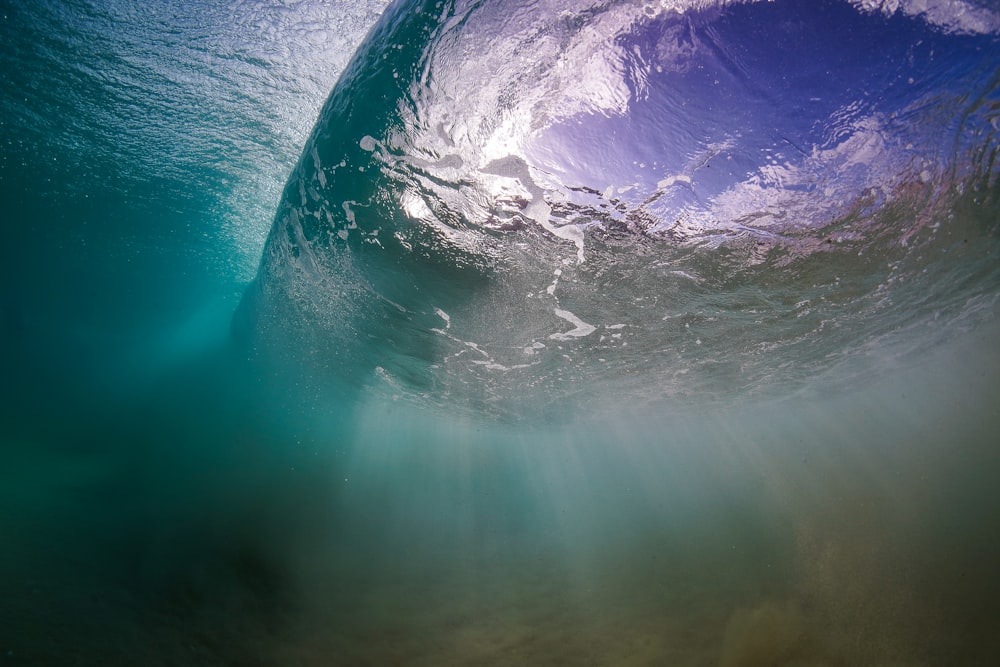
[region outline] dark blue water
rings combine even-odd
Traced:
[[[490,2],[164,3],[149,7],[108,0],[0,4],[0,184],[4,206],[0,277],[0,665],[642,664],[647,665],[991,665],[1000,650],[998,452],[1000,209],[997,187],[1000,9],[990,2],[891,3],[819,2],[620,4]]]

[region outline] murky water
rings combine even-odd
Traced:
[[[938,665],[991,665],[1000,651],[1000,500],[997,489],[1000,374],[994,112],[996,25],[989,5],[942,3],[927,11],[865,12],[846,2],[815,5],[862,32],[808,39],[794,29],[818,18],[798,3],[740,3],[679,14],[620,6],[576,14],[497,3],[445,5],[419,20],[392,8],[384,40],[415,20],[422,25],[384,67],[362,53],[352,76],[416,102],[357,117],[363,131],[339,133],[337,100],[367,100],[342,82],[307,139],[324,98],[381,9],[381,3],[204,6],[181,2],[141,12],[111,1],[2,6],[4,244],[0,246],[0,663],[4,665]],[[793,113],[765,122],[768,97],[787,68],[763,42],[817,52],[842,74],[860,66],[870,33],[886,36],[895,65],[863,69],[866,96],[837,77],[799,82],[804,101],[829,91],[815,124]],[[607,162],[587,162],[581,151],[643,110],[679,85],[691,104],[721,104],[721,118],[701,133],[608,143]],[[474,125],[498,101],[548,118],[511,144],[516,124]],[[496,65],[482,96],[443,104],[450,89]],[[262,268],[231,338],[230,326],[278,208]],[[698,71],[731,78],[730,97],[701,96]],[[805,178],[845,191],[843,208],[817,201]],[[587,82],[558,74],[560,60],[597,67]],[[659,162],[629,172],[630,153],[647,149],[666,156]],[[778,202],[798,205],[796,224],[773,219]],[[497,36],[490,50],[463,51],[476,34]],[[778,137],[829,144],[801,154]],[[874,136],[888,147],[852,166]],[[556,139],[576,157],[555,168]],[[503,85],[531,75],[548,90]],[[410,85],[425,64],[438,85]],[[615,80],[601,99],[579,92]],[[510,140],[476,144],[494,128]],[[839,60],[838,36],[857,46]],[[663,226],[679,210],[687,223]],[[305,247],[319,259],[305,271]]]

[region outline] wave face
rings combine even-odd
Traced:
[[[988,6],[956,2],[690,2],[653,3],[401,2],[387,9],[329,97],[281,200],[256,280],[237,315],[237,328],[261,355],[299,359],[314,379],[451,406],[502,413],[566,405],[633,405],[664,400],[721,401],[800,390],[816,382],[853,382],[882,362],[912,353],[993,315],[1000,276],[998,173],[1000,13]]]

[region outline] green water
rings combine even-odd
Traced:
[[[533,664],[854,665],[990,664],[996,653],[998,522],[995,394],[1000,370],[992,329],[938,353],[926,363],[845,397],[785,402],[742,410],[645,415],[547,429],[472,423],[378,401],[321,412],[287,400],[295,391],[250,376],[231,358],[197,363],[116,409],[81,420],[52,409],[59,428],[5,440],[0,526],[7,537],[0,565],[5,659],[8,664]]]
[[[700,275],[702,282],[655,270],[656,238],[587,237],[589,262],[577,265],[573,241],[528,228],[528,250],[501,229],[486,261],[465,247],[420,245],[419,229],[397,212],[391,180],[410,168],[384,171],[354,135],[337,138],[335,106],[314,136],[373,167],[336,185],[386,195],[355,207],[360,225],[401,224],[411,246],[441,254],[376,253],[355,238],[327,263],[384,300],[338,297],[345,310],[319,311],[320,327],[307,335],[300,314],[326,297],[307,279],[273,284],[255,323],[259,348],[231,335],[231,323],[255,271],[275,209],[278,230],[305,182],[340,158],[312,159],[308,133],[338,75],[382,8],[382,3],[165,3],[141,11],[122,2],[0,2],[0,186],[4,240],[0,245],[0,665],[506,665],[879,666],[994,665],[1000,652],[1000,448],[1000,335],[996,315],[998,240],[989,89],[966,125],[984,130],[972,152],[970,189],[930,200],[918,185],[876,218],[876,233],[840,251],[728,270],[753,253],[677,251],[667,268]],[[919,201],[934,203],[933,217],[902,246],[895,235]],[[533,341],[546,344],[545,363],[508,373],[475,361],[515,366]],[[553,304],[597,325],[592,337],[551,338],[573,328]],[[398,74],[428,43],[415,31],[392,63]],[[485,16],[532,28],[529,19],[484,3]],[[400,120],[388,107],[356,121],[376,128]],[[983,64],[997,40],[980,36],[969,62]],[[838,219],[838,233],[865,232],[868,217]],[[262,280],[298,265],[265,259]],[[397,77],[362,59],[379,86]],[[346,216],[338,198],[315,208]],[[281,306],[280,292],[310,298]],[[435,180],[423,194],[450,190]]]

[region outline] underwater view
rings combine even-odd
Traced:
[[[1000,2],[993,0],[160,0],[0,0],[0,186],[4,240],[0,245],[0,666],[598,665],[727,667],[988,666],[1000,661]]]

